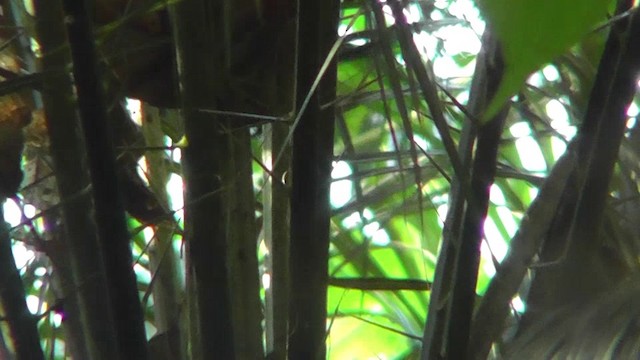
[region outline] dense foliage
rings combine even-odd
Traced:
[[[0,186],[7,226],[0,227],[0,358],[155,359],[344,358],[542,358],[586,355],[609,359],[634,354],[638,258],[640,254],[638,168],[640,158],[637,85],[640,68],[640,20],[634,0],[540,1],[459,0],[225,1],[95,0],[89,8],[73,0],[1,1],[0,40]]]

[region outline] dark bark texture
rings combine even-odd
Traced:
[[[86,144],[93,190],[95,217],[98,228],[98,235],[106,271],[109,291],[109,298],[113,311],[120,359],[147,359],[146,339],[143,315],[138,295],[136,279],[133,269],[133,263],[123,203],[120,191],[111,130],[109,125],[102,82],[98,74],[98,60],[94,43],[92,21],[83,1],[65,0],[63,4],[68,21],[68,34],[73,62],[73,69],[81,121]]]
[[[17,360],[35,360],[44,359],[44,355],[40,344],[40,340],[37,328],[37,318],[29,312],[25,300],[26,296],[22,281],[13,256],[8,226],[4,221],[4,215],[0,207],[0,253],[0,298],[4,315],[4,320],[8,325]]]
[[[296,111],[303,111],[298,125],[294,124],[292,168],[291,217],[291,240],[290,263],[291,281],[289,359],[325,359],[328,268],[329,230],[330,213],[329,194],[333,153],[333,142],[335,115],[333,106],[328,104],[335,99],[336,68],[335,57],[323,77],[316,92],[312,95],[306,109],[301,108],[337,37],[336,32],[340,2],[333,0],[328,2],[304,1],[299,3],[298,63]]]

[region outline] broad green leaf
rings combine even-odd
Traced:
[[[506,101],[518,92],[530,74],[562,53],[577,42],[600,22],[605,19],[610,1],[604,0],[476,0],[478,7],[486,21],[496,34],[501,43],[506,69],[499,89],[487,108],[482,119],[484,123],[495,116]]]
[[[474,60],[475,60],[476,56],[468,52],[460,52],[460,53],[452,55],[453,60],[458,66],[462,68],[466,66],[472,62]]]

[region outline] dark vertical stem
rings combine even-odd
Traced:
[[[483,227],[489,204],[490,188],[494,180],[499,142],[507,112],[502,111],[498,118],[481,127],[478,131],[477,146],[470,186],[470,196],[464,216],[460,238],[460,248],[457,269],[454,276],[454,283],[451,300],[452,306],[449,329],[447,336],[447,356],[452,359],[463,359],[467,357],[467,348],[469,343],[470,327],[476,296],[476,287],[480,257],[480,247],[484,234]]]
[[[30,312],[27,307],[25,299],[26,295],[19,272],[16,266],[12,251],[11,242],[6,222],[0,205],[0,299],[4,313],[9,329],[16,355],[18,360],[33,360],[44,359],[44,355],[40,343],[36,318]]]
[[[76,87],[82,127],[86,142],[94,199],[96,220],[107,277],[109,292],[109,299],[112,305],[120,359],[147,359],[146,337],[144,326],[144,319],[139,299],[130,246],[123,204],[118,187],[117,175],[111,130],[108,124],[102,84],[97,69],[97,58],[90,17],[85,7],[85,1],[65,0],[63,4],[67,19],[69,39],[73,62],[73,71]]]
[[[490,189],[495,177],[499,145],[508,109],[503,109],[491,120],[477,129],[477,143],[472,168],[471,179],[467,196],[467,203],[457,244],[459,249],[453,279],[453,287],[451,295],[451,309],[446,342],[446,353],[448,358],[455,359],[463,359],[468,357],[467,350],[470,338],[470,330],[476,295],[476,287],[480,257],[480,247],[484,234],[483,227],[489,205]],[[485,98],[477,99],[484,108],[488,101],[495,93],[502,77],[504,69],[504,64],[497,45],[492,37],[487,37],[485,45],[489,50],[489,55],[492,59],[485,64],[486,68],[481,68],[485,82],[483,90],[479,95]]]
[[[328,277],[329,223],[330,215],[329,192],[335,116],[333,106],[322,106],[335,98],[336,68],[335,61],[328,69],[302,117],[293,137],[291,213],[291,250],[290,254],[291,290],[289,359],[325,359],[326,320],[326,296]],[[299,20],[297,106],[298,111],[337,37],[337,24],[339,13],[339,0],[326,2],[304,1],[299,2]]]
[[[265,260],[267,270],[271,276],[271,286],[265,290],[265,327],[266,351],[270,360],[286,360],[289,331],[289,292],[290,274],[289,270],[290,232],[290,194],[285,178],[290,168],[291,148],[286,140],[290,130],[289,124],[280,122],[264,124],[264,133],[263,158],[266,165],[270,167],[271,173],[266,175],[265,184],[263,191],[263,232],[269,255]],[[267,5],[273,7],[266,19],[275,31],[268,46],[272,49],[273,55],[268,63],[269,69],[264,72],[269,75],[266,89],[269,108],[275,115],[290,114],[295,106],[295,72],[297,19],[295,15],[297,0],[276,0]],[[274,161],[284,146],[284,149],[278,162]]]
[[[0,358],[8,360],[12,360],[13,359],[11,354],[8,348],[8,345],[6,341],[5,336],[1,331],[0,334]]]
[[[83,140],[80,131],[76,105],[73,98],[73,87],[69,74],[64,70],[71,60],[70,51],[63,50],[67,40],[61,0],[39,0],[34,2],[37,18],[36,29],[42,53],[41,66],[46,76],[41,90],[50,144],[50,152],[56,171],[56,181],[61,200],[62,237],[53,241],[62,242],[63,256],[55,256],[48,252],[63,289],[65,317],[63,324],[68,335],[75,334],[74,339],[67,339],[71,354],[76,358],[111,359],[118,355],[111,307],[109,303],[105,271],[98,242],[96,226],[90,211],[93,207],[92,199],[86,190],[90,185]]]
[[[2,0],[3,19],[8,21],[2,25],[9,29],[17,29],[28,28],[31,22],[31,18],[28,13],[24,2],[18,2],[10,0]],[[36,58],[31,48],[30,38],[25,33],[16,38],[16,44],[15,48],[16,54],[20,59],[24,70],[31,72],[37,72]],[[42,105],[40,95],[35,89],[32,89],[31,96],[34,105],[38,108]]]
[[[270,156],[265,159],[272,168],[272,174],[268,174],[263,194],[263,228],[265,241],[269,250],[269,255],[266,260],[266,264],[271,276],[271,285],[265,292],[265,328],[267,344],[266,350],[272,360],[286,359],[288,339],[289,289],[290,278],[289,265],[290,228],[289,223],[290,215],[289,192],[284,183],[284,177],[289,167],[290,156],[283,156],[278,164],[273,164],[274,156],[284,144],[290,128],[285,124],[269,124],[265,126],[264,135],[265,139],[264,150],[270,150]]]
[[[260,302],[260,287],[256,240],[257,235],[255,209],[255,194],[253,190],[251,140],[248,127],[240,127],[226,134],[229,146],[228,155],[223,159],[228,159],[227,168],[223,175],[226,192],[224,197],[228,220],[227,224],[229,260],[229,278],[232,300],[234,334],[236,339],[236,358],[241,359],[258,359],[264,356],[262,329],[261,325],[263,314]]]
[[[504,111],[489,123],[479,128],[469,119],[463,131],[460,147],[464,162],[472,164],[470,184],[457,173],[452,185],[449,211],[445,225],[443,245],[438,260],[425,332],[422,359],[454,358],[465,357],[474,302],[479,258],[480,254],[479,249],[483,234],[483,225],[488,207],[490,187],[494,178],[499,141],[506,115]],[[486,31],[483,37],[483,48],[478,58],[470,96],[469,109],[470,113],[476,116],[482,113],[487,102],[493,95],[502,76],[502,63],[496,39],[490,32]],[[471,158],[473,144],[477,138],[475,157]]]
[[[205,359],[211,356],[221,359],[234,359],[236,355],[229,276],[227,217],[224,204],[223,174],[229,154],[230,141],[224,130],[229,125],[219,117],[198,111],[198,108],[212,109],[216,106],[217,86],[221,86],[225,66],[221,43],[224,36],[224,27],[220,20],[225,9],[221,1],[193,0],[177,3],[170,13],[173,21],[182,94],[181,103],[185,120],[185,133],[188,143],[183,155],[183,164],[185,184],[185,239],[187,247],[187,286],[189,299],[190,359]]]

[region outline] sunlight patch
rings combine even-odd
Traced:
[[[52,318],[54,320],[52,321],[54,326],[57,327],[61,326],[62,325],[63,315],[59,313],[55,312]]]
[[[373,214],[370,209],[365,208],[363,211],[361,216],[359,212],[354,212],[343,220],[342,223],[343,226],[348,229],[352,229],[363,224],[362,217],[365,220],[369,220],[373,218]]]
[[[493,204],[498,205],[505,205],[506,201],[502,192],[502,191],[498,185],[494,184],[492,184],[490,188],[490,200]]]
[[[35,280],[34,279],[33,285],[33,289],[38,290],[40,290],[43,285],[43,281],[39,279]]]
[[[487,262],[492,262],[491,254],[499,263],[506,256],[507,250],[507,245],[503,239],[501,234],[496,225],[494,221],[491,217],[487,217],[484,224],[484,230],[486,242],[488,245],[487,250],[488,252],[483,256],[487,256]]]
[[[526,83],[532,86],[537,88],[541,88],[544,84],[545,79],[543,75],[540,71],[537,71],[529,76],[527,79]]]
[[[464,67],[460,67],[452,58],[448,57],[437,57],[433,62],[433,70],[437,77],[445,79],[448,78],[456,78],[460,77],[464,78],[468,78],[472,76],[474,71],[475,62],[470,63]]]
[[[466,53],[475,54],[479,53],[481,46],[481,42],[480,40],[474,31],[468,28],[460,26],[450,26],[442,28],[440,31],[443,35],[447,34],[444,43],[444,48],[447,53],[451,55],[462,53]]]
[[[361,223],[360,215],[358,212],[354,212],[342,220],[342,226],[346,228],[347,229],[351,229]]]
[[[25,204],[22,209],[24,216],[28,217],[26,218],[31,218],[35,217],[36,213],[36,209],[33,205],[29,204]]]
[[[173,161],[178,162],[178,163],[181,162],[181,149],[179,148],[175,148],[171,153],[171,157]],[[179,144],[175,144],[173,145],[177,145]]]
[[[542,69],[542,73],[544,77],[545,77],[547,81],[556,81],[560,79],[560,75],[556,67],[552,65],[548,65]]]
[[[150,226],[148,226],[143,229],[143,233],[146,245],[147,244],[148,244],[155,240],[154,237],[155,237],[155,233],[154,229]]]
[[[389,245],[391,241],[389,236],[385,230],[381,229],[380,229],[375,232],[371,238],[371,242],[376,245],[383,246]]]
[[[553,100],[548,101],[545,107],[546,112],[548,116],[552,119],[552,128],[559,130],[569,125],[569,115],[564,104],[554,98]],[[556,124],[553,123],[556,122]]]
[[[459,103],[464,104],[468,104],[470,94],[468,90],[465,90],[456,95],[456,99]],[[475,64],[474,65],[475,67]]]
[[[166,188],[167,192],[169,195],[171,209],[174,211],[177,211],[182,209],[184,205],[184,194],[182,177],[174,173],[172,173],[167,183]]]
[[[484,240],[481,245],[481,266],[482,270],[486,276],[490,277],[490,278],[494,276],[496,272],[496,269],[494,265],[491,257],[491,253],[489,247]]]
[[[531,130],[529,126],[526,122],[521,121],[514,124],[509,127],[509,131],[513,137],[519,138],[528,136],[531,134]]]
[[[509,208],[505,206],[497,206],[496,210],[499,216],[503,226],[504,226],[510,238],[513,238],[518,228],[518,225],[515,220],[513,214]]]
[[[520,156],[520,160],[524,168],[529,171],[534,172],[543,172],[547,171],[546,163],[543,156],[538,144],[533,138],[529,137],[524,137],[516,140],[515,143],[517,149]]]
[[[28,249],[20,242],[15,242],[12,247],[12,250],[16,264],[16,269],[23,269],[29,263],[33,260],[35,256],[34,252]]]
[[[34,275],[41,277],[47,274],[47,269],[41,266],[39,267],[37,267],[34,271]]]
[[[423,18],[422,12],[420,8],[417,4],[413,3],[415,4],[409,4],[409,6],[404,10],[405,14],[408,24],[410,24],[419,23]]]
[[[39,311],[41,307],[46,309],[46,302],[41,302],[39,297],[34,295],[28,295],[26,299],[26,303],[29,310],[33,315],[38,314]]]
[[[146,156],[145,158],[144,156],[139,159],[137,164],[136,171],[138,175],[141,179],[147,186],[149,185],[147,173],[148,170]]]
[[[444,225],[444,221],[446,218],[448,210],[448,204],[446,203],[443,204],[437,207],[438,218],[438,222],[441,227],[445,226]]]
[[[12,227],[18,226],[21,222],[21,211],[17,204],[11,199],[7,199],[3,206],[4,218],[7,223]]]
[[[371,222],[363,227],[363,231],[364,235],[371,239],[371,242],[376,245],[383,246],[390,244],[390,239],[388,235],[384,230],[380,228],[380,224],[377,222]]]
[[[431,20],[435,21],[439,21],[443,19],[444,17],[444,16],[441,11],[439,11],[435,10],[437,11],[433,11],[429,14],[428,15]],[[437,0],[436,2],[436,8],[437,6]]]
[[[128,98],[126,100],[126,108],[130,115],[133,122],[140,126],[142,125],[142,120],[141,109],[142,105],[140,100]]]
[[[337,208],[342,207],[351,200],[352,196],[353,184],[351,180],[339,180],[331,183],[330,192],[330,200],[332,207]],[[348,163],[344,161],[333,162],[333,169],[331,175],[333,179],[337,179],[346,177],[352,174],[352,170]]]
[[[261,279],[262,285],[265,290],[270,289],[271,285],[271,275],[268,273],[264,273]]]
[[[525,309],[525,305],[520,296],[517,296],[512,299],[511,304],[515,311],[521,314],[524,313]]]
[[[414,141],[417,146],[426,151],[430,150],[429,149],[429,144],[426,139],[422,136],[415,134],[414,135]]]
[[[629,106],[627,110],[627,116],[632,117],[637,117],[640,112],[636,102],[632,102]]]
[[[134,267],[134,271],[138,280],[139,281],[145,284],[146,284],[150,283],[151,279],[151,275],[149,270],[139,264],[135,264]]]
[[[552,137],[551,140],[551,147],[554,159],[556,160],[566,152],[567,145],[566,142],[565,142],[560,139],[556,137]]]

